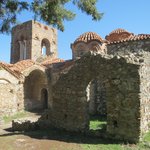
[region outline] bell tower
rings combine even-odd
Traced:
[[[22,60],[29,59],[30,59],[34,61],[41,60],[48,57],[53,58],[57,58],[57,30],[48,26],[42,24],[38,22],[34,21],[31,20],[31,21],[26,22],[16,26],[12,29],[11,49],[11,56],[10,61],[11,63],[15,63]]]

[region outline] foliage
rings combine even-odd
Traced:
[[[17,20],[17,14],[18,14],[24,10],[26,9],[27,10],[29,6],[30,5],[26,2],[24,2],[16,0],[0,0],[0,32],[2,33],[7,32],[5,33],[9,33],[12,25],[16,24]]]
[[[94,21],[95,20],[100,20],[102,16],[102,13],[99,13],[96,7],[97,0],[51,0],[32,0],[31,4],[29,1],[21,0],[0,0],[0,33],[9,33],[13,25],[17,24],[17,15],[23,11],[23,10],[27,10],[33,12],[35,20],[37,18],[42,20],[46,23],[55,26],[62,31],[64,31],[64,27],[63,22],[65,20],[70,21],[68,20],[73,20],[75,17],[75,13],[65,8],[66,4],[70,2],[74,5],[78,7],[77,8],[88,15],[91,15]]]

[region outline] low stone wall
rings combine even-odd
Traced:
[[[38,129],[38,126],[36,122],[32,122],[29,120],[13,120],[12,123],[12,131],[32,131]]]

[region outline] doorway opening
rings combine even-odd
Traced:
[[[89,130],[97,130],[101,131],[106,132],[107,122],[107,118],[106,101],[106,92],[105,83],[98,80],[98,78],[97,78],[93,80],[88,84],[86,91],[87,95],[88,108],[89,118]]]
[[[48,94],[44,91],[42,95],[42,99],[41,98],[41,92],[43,88],[44,87],[45,87],[47,83],[47,79],[44,73],[40,70],[36,70],[38,69],[34,70],[25,78],[24,89],[24,97],[25,101],[24,99],[25,110],[33,112],[38,112],[42,110],[43,110],[43,102],[42,100],[46,99],[48,98],[46,98]]]
[[[48,93],[47,89],[43,88],[41,91],[41,100],[43,103],[43,109],[48,109]]]

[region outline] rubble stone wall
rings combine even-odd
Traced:
[[[140,88],[140,96],[139,94],[141,102],[140,103],[141,121],[141,134],[143,135],[144,133],[149,131],[150,127],[150,62],[149,57],[150,59],[150,54],[148,53],[146,53],[144,57],[144,61],[141,66],[140,69],[139,74],[140,72],[140,79],[141,83]]]
[[[142,51],[150,51],[150,39],[146,39],[148,40],[130,41],[126,42],[118,43],[107,45],[107,53],[110,54],[116,55],[120,56],[118,55],[124,56],[128,55],[132,53],[132,54],[137,53],[137,54],[142,53],[144,52]]]
[[[48,117],[53,125],[60,128],[64,128],[68,130],[75,131],[86,131],[89,127],[89,106],[87,100],[87,94],[86,89],[91,80],[97,77],[102,81],[106,81],[107,113],[107,133],[117,139],[125,139],[135,141],[139,139],[140,133],[139,134],[140,126],[140,107],[139,90],[140,80],[138,71],[139,69],[139,65],[127,63],[124,58],[118,59],[115,57],[111,59],[106,57],[102,57],[100,54],[92,53],[92,52],[82,57],[82,59],[76,61],[75,65],[69,71],[69,72],[61,76],[54,86],[53,89],[53,108],[51,112]]]

